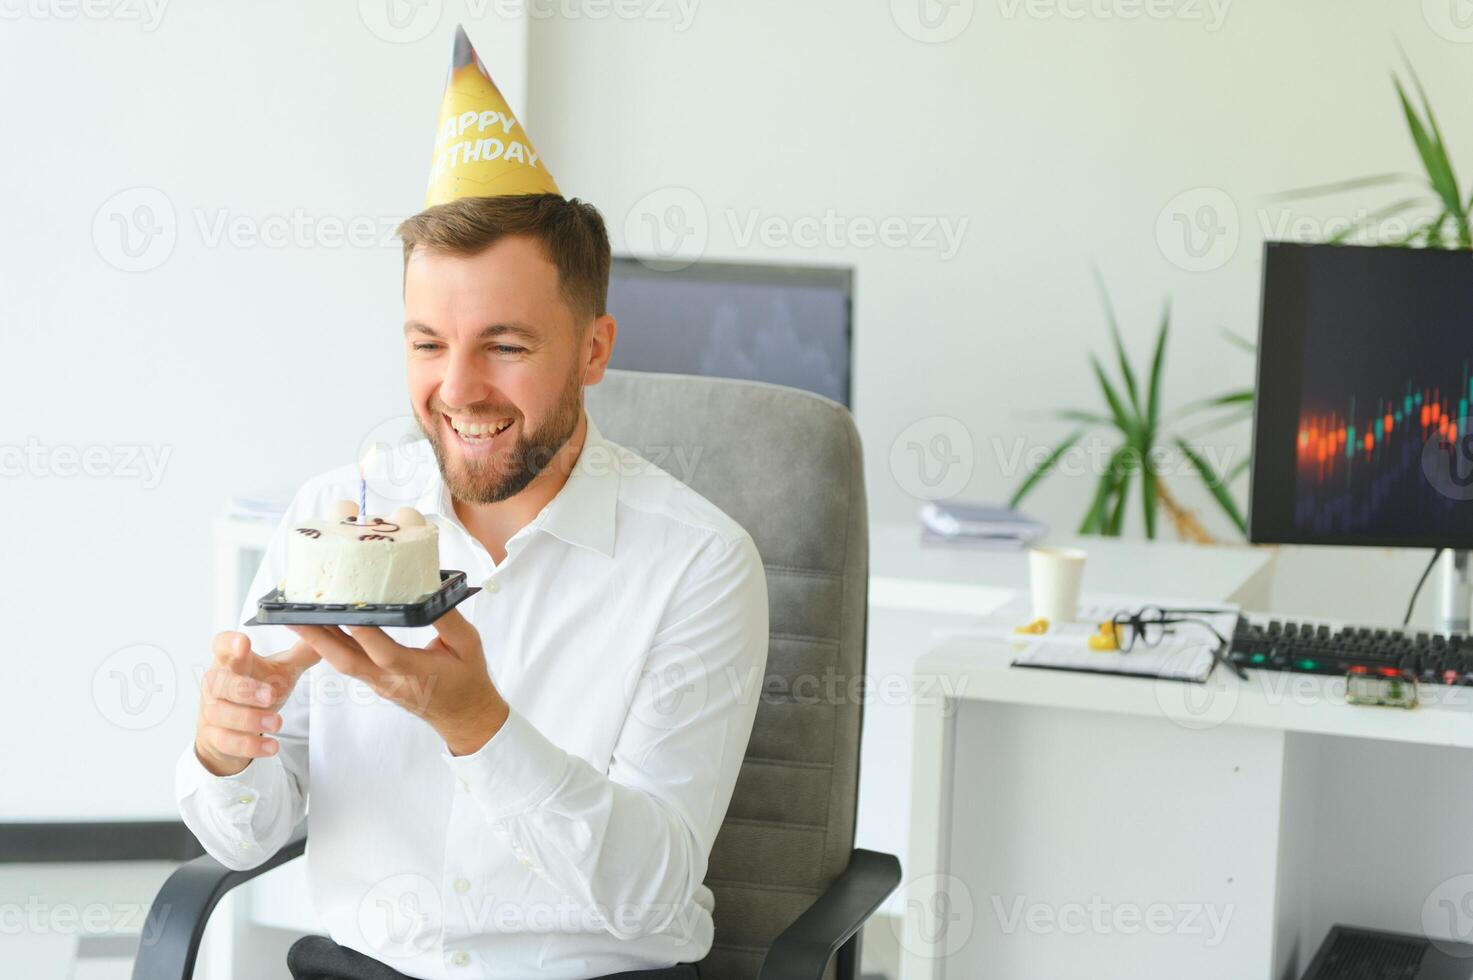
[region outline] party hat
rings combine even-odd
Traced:
[[[435,150],[425,206],[429,207],[462,198],[539,194],[560,194],[558,187],[476,53],[463,27],[457,27],[451,67],[444,94],[435,143]]]

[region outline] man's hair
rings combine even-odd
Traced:
[[[508,236],[528,236],[537,242],[558,271],[560,291],[581,325],[605,313],[612,253],[603,219],[595,207],[582,201],[551,194],[492,197],[467,197],[431,207],[403,221],[396,230],[403,241],[405,270],[415,248],[458,255],[475,255]]]

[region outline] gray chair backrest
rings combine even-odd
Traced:
[[[864,671],[868,570],[868,525],[859,436],[848,409],[821,396],[777,385],[696,376],[610,371],[599,385],[586,389],[588,410],[606,437],[645,456],[713,502],[750,533],[764,561],[769,592],[770,630],[767,682],[730,808],[713,850],[706,881],[716,897],[714,947],[700,967],[703,980],[753,980],[773,939],[806,909],[848,863],[854,842],[861,708],[850,682]]]

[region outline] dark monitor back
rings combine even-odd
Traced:
[[[618,332],[610,364],[612,368],[717,376],[776,383],[812,391],[847,406],[851,405],[851,336],[852,272],[846,269],[698,263],[671,272],[653,269],[632,258],[615,258],[611,275],[608,309],[618,322]]]
[[[1256,542],[1420,547],[1473,548],[1473,438],[1467,417],[1473,398],[1473,253],[1424,249],[1268,243],[1265,254],[1250,507],[1250,540]]]

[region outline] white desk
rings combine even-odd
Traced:
[[[1028,576],[1025,550],[993,551],[962,547],[922,545],[917,522],[876,522],[870,528],[870,610],[919,611],[981,615],[1013,590],[1027,588]],[[1191,596],[1255,606],[1265,602],[1275,551],[1238,545],[1204,546],[1175,542],[1050,535],[1048,545],[1079,547],[1089,553],[1083,587],[1088,592],[1121,592]]]
[[[917,657],[937,643],[936,630],[973,624],[1027,585],[1027,559],[1024,551],[993,551],[921,545],[917,523],[876,523],[871,526],[870,620],[866,671],[876,692],[864,708],[856,845],[905,857],[910,834],[910,808],[899,804],[897,789],[910,785],[912,766],[912,702],[928,693],[911,689]],[[1209,602],[1233,602],[1256,609],[1266,603],[1275,552],[1241,546],[1206,547],[1179,543],[1053,536],[1048,543],[1079,546],[1089,553],[1083,587],[1086,591],[1193,597]],[[885,912],[898,916],[904,907],[904,896],[897,893],[886,905]],[[930,686],[952,683],[940,675],[924,682]]]
[[[1441,702],[1413,710],[1348,706],[1342,679],[1253,671],[1246,682],[1219,668],[1206,685],[1010,668],[1011,645],[999,639],[943,642],[916,662],[914,675],[949,695],[918,701],[915,711],[910,845],[906,857],[902,980],[990,977],[1297,978],[1333,922],[1467,940],[1473,925],[1473,753],[1473,690],[1422,688]]]

